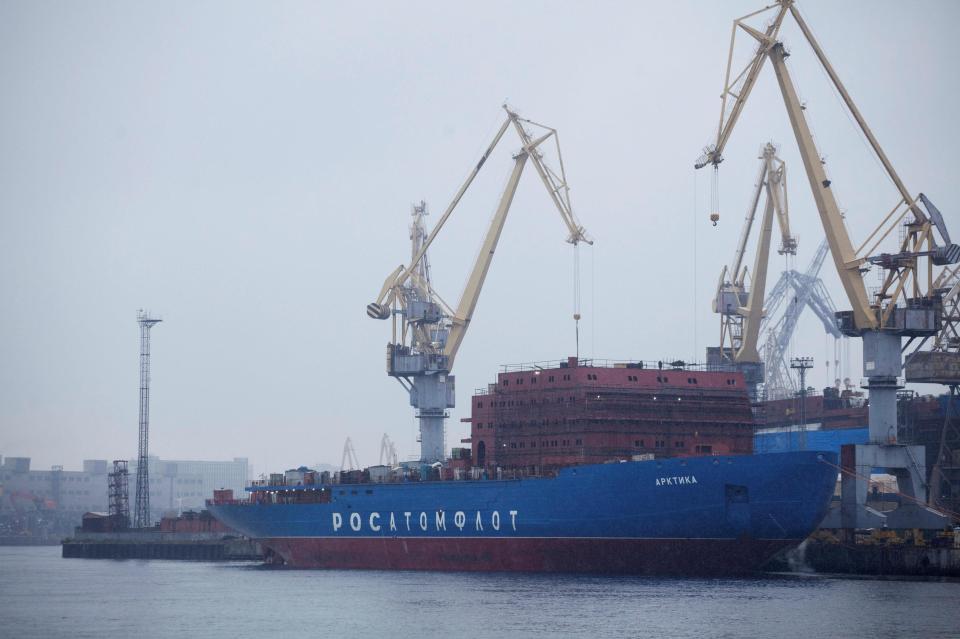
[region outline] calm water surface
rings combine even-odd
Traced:
[[[461,637],[850,637],[874,639],[912,637],[960,637],[960,582],[858,580],[793,576],[756,579],[660,579],[623,577],[350,571],[283,571],[263,569],[255,565],[166,561],[61,559],[59,547],[23,548],[0,547],[0,637],[178,637],[182,638],[289,637]]]

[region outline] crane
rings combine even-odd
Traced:
[[[855,465],[861,472],[843,477],[841,524],[843,528],[870,527],[881,523],[883,517],[865,508],[868,475],[872,467],[887,467],[897,476],[908,495],[912,490],[921,495],[926,485],[922,447],[896,446],[897,415],[896,396],[901,365],[901,345],[903,336],[932,336],[941,329],[941,295],[933,286],[934,267],[960,262],[960,246],[951,243],[942,217],[926,196],[913,196],[900,178],[792,0],[780,0],[735,20],[733,24],[716,138],[695,163],[695,169],[722,163],[724,149],[767,60],[772,65],[835,265],[852,310],[837,313],[841,332],[863,338],[864,370],[870,395],[869,412],[869,445],[856,445]],[[786,64],[789,54],[778,36],[786,16],[791,15],[899,194],[899,200],[857,249],[853,245],[838,206],[823,161],[807,123],[806,114]],[[942,525],[943,519],[915,507],[900,508],[888,517],[894,527]],[[735,38],[742,31],[758,44],[748,64],[732,79]],[[861,273],[874,265],[883,270],[883,284],[871,300]],[[899,226],[903,234],[896,253],[877,252],[882,242]],[[762,30],[748,25],[747,20],[773,10],[773,17]],[[933,230],[938,232],[942,242],[938,244]]]
[[[351,471],[360,469],[360,465],[357,458],[351,438],[347,437],[344,446],[341,465],[341,471]]]
[[[375,301],[367,305],[368,317],[383,320],[393,318],[392,338],[387,347],[387,373],[398,380],[408,392],[411,406],[416,408],[420,426],[421,462],[432,463],[441,460],[444,452],[444,421],[447,416],[446,409],[455,406],[455,379],[450,373],[471,320],[522,173],[528,161],[533,164],[568,231],[567,241],[577,247],[581,242],[593,244],[574,215],[556,129],[523,118],[505,104],[505,120],[433,229],[427,234],[423,219],[427,214],[425,203],[413,209],[414,222],[411,229],[412,250],[410,262],[395,269],[386,279]],[[514,164],[495,213],[483,239],[480,251],[456,308],[445,303],[432,286],[427,252],[492,152],[511,126],[521,140],[521,149],[513,156]],[[558,170],[553,170],[547,163],[542,149],[547,141],[552,141],[558,160]],[[579,321],[578,311],[573,317]]]
[[[960,470],[955,460],[960,459],[960,434],[957,401],[960,390],[960,265],[946,266],[933,284],[943,297],[942,328],[933,338],[928,351],[923,349],[929,339],[925,336],[905,358],[905,377],[909,381],[945,384],[949,390],[945,405],[945,418],[940,429],[938,446],[930,477],[933,494],[930,501],[938,506],[953,506],[954,510],[959,502]],[[909,341],[904,350],[913,345]]]
[[[764,365],[758,349],[758,339],[764,314],[764,299],[774,212],[777,218],[781,234],[780,254],[796,255],[797,242],[790,232],[787,192],[787,177],[785,164],[777,155],[776,147],[770,142],[763,147],[760,157],[760,169],[733,260],[730,265],[722,268],[713,302],[713,311],[721,315],[720,345],[718,349],[708,349],[708,362],[718,364],[730,364],[743,372],[752,400],[757,401],[757,389],[764,380]],[[748,272],[743,262],[747,244],[753,227],[760,198],[764,192],[766,196],[750,286],[746,284]]]
[[[385,432],[381,440],[380,455],[380,465],[388,465],[395,468],[399,463],[398,454],[395,445]]]
[[[837,325],[836,311],[831,298],[818,274],[829,249],[825,238],[818,247],[804,274],[792,269],[784,271],[768,296],[768,314],[761,329],[762,357],[765,369],[765,394],[768,399],[779,399],[792,396],[798,390],[787,361],[787,351],[801,314],[808,308],[820,319],[826,333],[836,339],[844,338]],[[768,318],[775,317],[781,305],[784,313],[774,322]]]

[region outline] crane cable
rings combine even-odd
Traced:
[[[719,208],[720,204],[719,199],[719,178],[718,165],[714,163],[711,179],[711,198],[710,202],[711,212],[711,219],[715,226],[719,218]]]
[[[865,480],[872,487],[874,486],[883,488],[883,482],[871,479],[870,475],[864,475],[859,473],[854,470],[844,468],[839,465],[831,463],[823,459],[821,462],[833,468],[837,469],[839,473],[848,475],[848,476]],[[899,484],[897,489],[890,492],[898,496],[902,499],[906,499],[926,508],[931,506],[926,501],[899,491]],[[939,505],[934,507],[940,512],[954,519],[960,519],[960,513],[954,512]]]
[[[579,242],[574,240],[573,247],[573,318],[575,322],[575,355],[579,361],[579,322],[581,318],[580,264],[579,253]]]

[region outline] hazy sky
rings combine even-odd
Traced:
[[[731,258],[765,141],[776,141],[790,173],[792,223],[800,243],[797,266],[803,269],[823,235],[772,71],[767,67],[726,152],[720,172],[721,222],[715,229],[708,221],[709,174],[691,165],[715,133],[731,20],[762,6],[760,2],[228,2],[6,2],[0,8],[0,454],[31,456],[36,467],[78,468],[82,458],[133,458],[137,446],[138,307],[148,308],[165,320],[154,329],[150,452],[166,458],[221,459],[247,455],[258,473],[317,461],[339,464],[344,440],[351,435],[362,464],[376,463],[380,437],[388,432],[404,457],[418,452],[417,427],[405,393],[383,370],[389,323],[369,320],[364,311],[389,272],[408,257],[409,203],[426,198],[436,220],[499,125],[505,99],[527,117],[559,128],[575,211],[597,244],[583,251],[583,355],[616,359],[703,358],[703,348],[718,341],[719,321],[709,307],[719,270]],[[931,196],[959,236],[956,108],[960,95],[954,43],[960,10],[958,2],[807,2],[800,7],[909,189]],[[572,254],[563,225],[532,169],[524,175],[469,333],[456,361],[457,407],[451,412],[448,446],[466,435],[470,392],[494,379],[500,365],[562,358],[573,353]],[[794,24],[783,30],[790,63],[856,246],[898,198],[857,134]],[[453,304],[458,297],[519,145],[511,132],[431,251],[436,288]],[[815,358],[814,385],[826,383],[823,360],[829,346],[814,317],[802,324],[793,350]],[[823,274],[838,308],[849,308],[829,261]],[[774,282],[784,260],[776,255],[768,282]],[[737,58],[751,55],[745,40]]]

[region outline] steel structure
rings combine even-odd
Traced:
[[[108,476],[109,515],[114,530],[124,530],[130,527],[130,518],[128,488],[128,462],[124,460],[113,460],[113,470]]]
[[[151,526],[148,447],[149,437],[150,368],[150,331],[153,326],[163,320],[151,317],[141,309],[138,312],[138,323],[140,327],[140,378],[139,401],[139,434],[137,476],[134,519],[134,526],[138,528]]]
[[[761,331],[763,336],[761,354],[765,369],[765,381],[764,394],[767,399],[781,399],[794,396],[799,389],[788,365],[787,357],[791,340],[801,315],[808,307],[820,320],[826,333],[836,339],[845,339],[837,324],[835,306],[818,274],[829,249],[825,238],[818,247],[806,271],[802,273],[792,269],[783,272],[768,296],[768,308]],[[776,321],[769,319],[777,316],[782,307],[782,313]]]
[[[580,242],[592,243],[574,216],[556,130],[523,118],[505,105],[506,118],[491,142],[431,232],[427,233],[424,221],[427,210],[423,203],[414,207],[411,232],[412,254],[409,264],[400,266],[387,277],[376,300],[367,306],[367,315],[375,319],[393,319],[393,337],[387,348],[387,372],[401,383],[407,391],[420,423],[421,461],[434,462],[442,459],[444,452],[444,425],[448,408],[455,406],[455,379],[450,373],[472,317],[523,170],[528,161],[533,164],[569,231],[567,241],[577,246]],[[512,125],[523,144],[514,158],[513,168],[457,307],[447,305],[432,287],[427,251],[494,149]],[[559,164],[557,172],[547,165],[542,148],[549,140],[555,145]],[[528,126],[537,131],[537,137],[529,130]]]
[[[795,255],[797,243],[790,233],[786,165],[777,155],[776,147],[770,142],[761,149],[760,168],[733,260],[729,266],[725,266],[721,272],[713,302],[713,312],[720,314],[720,346],[716,351],[708,348],[708,362],[714,364],[729,364],[744,373],[749,393],[755,402],[758,398],[758,389],[764,380],[764,364],[758,348],[758,339],[764,315],[764,300],[774,213],[777,219],[781,234],[781,244],[777,253]],[[747,284],[748,270],[743,263],[749,238],[755,222],[757,209],[762,193],[766,196],[750,284]]]
[[[397,467],[399,464],[399,457],[395,445],[385,432],[381,440],[380,455],[379,461],[380,465],[388,465],[392,467]]]
[[[717,136],[694,165],[698,168],[723,162],[723,151],[767,60],[773,67],[837,271],[852,309],[838,314],[841,332],[863,338],[864,370],[870,395],[869,412],[870,444],[856,446],[854,460],[847,460],[839,525],[847,529],[873,527],[888,522],[893,527],[942,526],[944,519],[914,506],[899,508],[886,518],[865,506],[870,469],[883,466],[896,475],[904,492],[922,499],[926,486],[922,447],[896,446],[898,377],[901,371],[901,344],[903,336],[933,336],[941,330],[941,296],[933,286],[934,267],[960,262],[960,246],[950,243],[941,214],[925,196],[913,196],[902,182],[792,0],[782,0],[733,21]],[[824,163],[810,131],[807,118],[786,64],[788,53],[778,36],[786,15],[791,15],[899,194],[900,199],[860,246],[854,248],[827,177]],[[744,69],[731,79],[735,36],[743,31],[756,41],[755,53]],[[883,284],[872,300],[863,281],[862,270],[875,265],[884,270]],[[900,225],[903,233],[896,253],[876,253],[882,243]],[[774,16],[761,31],[745,21],[773,9]],[[933,230],[938,230],[942,243],[937,243]]]
[[[341,465],[341,471],[359,470],[361,467],[357,459],[351,438],[347,437],[344,446]]]
[[[942,328],[931,340],[924,338],[905,359],[906,380],[944,384],[948,387],[948,393],[944,398],[944,418],[941,423],[936,437],[937,445],[933,447],[934,462],[929,482],[932,488],[931,502],[954,512],[960,511],[960,402],[957,397],[960,393],[960,265],[945,266],[935,282],[936,290],[941,293],[943,302]],[[914,345],[908,342],[905,350]],[[923,350],[925,346],[929,346],[929,350]]]

